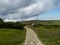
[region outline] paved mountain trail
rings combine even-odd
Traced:
[[[38,38],[36,34],[32,29],[25,27],[26,31],[26,34],[25,45],[44,45],[42,43]]]

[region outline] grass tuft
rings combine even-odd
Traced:
[[[0,45],[22,45],[22,44],[25,40],[25,39],[26,33],[25,35],[26,31],[25,30],[13,29],[2,29],[1,27],[0,32]]]

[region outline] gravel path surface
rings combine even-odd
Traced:
[[[44,45],[42,43],[38,38],[36,34],[32,29],[25,27],[26,31],[26,36],[25,45]]]

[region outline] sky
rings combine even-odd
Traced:
[[[53,9],[45,13],[38,16],[38,19],[41,20],[60,20],[60,7]]]
[[[4,21],[17,21],[28,20],[32,20],[36,19],[37,16],[40,16],[38,18],[42,20],[46,19],[50,20],[48,19],[58,19],[60,17],[58,11],[59,13],[60,7],[60,0],[0,0],[0,18],[4,19]],[[56,14],[55,15],[55,13],[56,13]]]

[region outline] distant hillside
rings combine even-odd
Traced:
[[[48,25],[46,24],[55,25],[60,25],[60,20],[32,20],[28,21],[24,21],[21,23],[26,24],[33,24],[31,23],[41,24]]]

